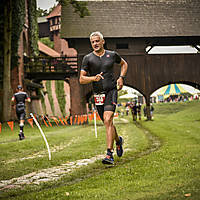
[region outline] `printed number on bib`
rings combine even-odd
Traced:
[[[103,105],[105,100],[105,94],[96,94],[94,95],[95,105]]]

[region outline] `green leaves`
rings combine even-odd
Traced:
[[[70,3],[73,7],[74,8],[74,12],[80,14],[78,15],[82,18],[86,16],[89,16],[90,14],[90,13],[87,7],[87,2],[82,1],[80,2],[79,0],[79,2],[75,0],[55,0],[58,2],[63,6],[65,6]]]

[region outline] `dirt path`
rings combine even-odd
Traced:
[[[72,162],[67,162],[59,166],[56,166],[51,168],[45,169],[35,172],[33,172],[17,178],[13,178],[9,180],[6,180],[0,181],[0,190],[10,189],[17,188],[21,188],[26,185],[34,184],[37,185],[43,182],[54,181],[56,181],[65,175],[65,174],[70,173],[76,169],[86,165],[94,163],[95,161],[103,158],[105,156],[103,155],[95,155],[97,156],[87,159],[83,159]]]

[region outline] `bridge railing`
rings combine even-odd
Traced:
[[[38,72],[45,73],[75,73],[78,71],[77,62],[77,57],[36,57],[26,57],[26,59],[24,59],[24,72],[27,73],[40,73]]]

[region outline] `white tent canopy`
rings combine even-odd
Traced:
[[[129,99],[138,98],[138,95],[134,94],[129,93],[131,94],[126,94],[119,97],[119,99]]]

